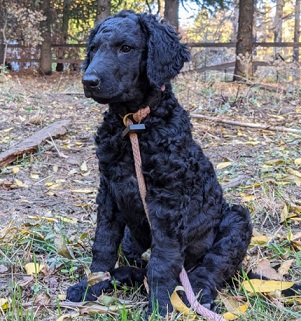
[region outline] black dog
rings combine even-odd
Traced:
[[[144,266],[140,255],[151,247],[151,258],[147,265],[147,278],[150,290],[149,313],[157,303],[161,314],[171,310],[169,297],[179,282],[179,276],[182,266],[186,268],[193,288],[202,303],[211,306],[219,290],[235,273],[239,268],[244,257],[251,237],[251,225],[248,210],[238,205],[229,206],[224,199],[212,165],[192,137],[189,117],[175,98],[169,81],[178,74],[183,65],[190,57],[187,47],[180,43],[178,34],[174,29],[150,14],[136,14],[131,11],[123,11],[99,23],[90,35],[86,60],[84,66],[83,84],[86,96],[102,104],[109,104],[109,110],[105,113],[103,122],[96,135],[97,153],[101,175],[99,192],[97,197],[98,215],[91,272],[108,271],[120,282],[143,281],[143,269],[114,269],[120,244],[129,262]],[[139,136],[143,170],[147,188],[146,200],[151,222],[150,229],[139,193],[129,137],[121,135],[125,128],[122,119],[124,115],[135,112],[146,106],[150,106],[150,113],[143,121],[146,128]],[[102,292],[112,287],[110,281],[103,281],[86,289],[88,281],[84,280],[68,289],[67,298],[72,301],[95,300]]]

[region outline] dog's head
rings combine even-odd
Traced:
[[[190,57],[189,52],[186,46],[180,43],[180,39],[178,34],[173,28],[162,21],[160,22],[154,15],[148,14],[137,14],[132,11],[123,11],[106,19],[97,25],[92,31],[88,40],[88,48],[86,58],[83,67],[84,71],[83,82],[85,93],[87,97],[91,97],[95,100],[101,103],[114,103],[131,102],[142,103],[147,91],[154,90],[158,90],[178,74],[183,66],[184,62],[188,61]]]

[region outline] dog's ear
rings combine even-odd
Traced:
[[[91,44],[99,29],[102,23],[101,21],[100,23],[96,24],[96,25],[91,31],[87,41],[87,47],[85,59],[83,62],[82,66],[82,70],[85,71],[88,67],[91,61],[90,60]]]
[[[176,76],[180,71],[184,64],[190,60],[190,53],[188,48],[184,44],[180,43],[180,37],[177,31],[171,26],[167,24],[164,20],[160,21],[153,15],[149,14],[142,14],[140,17],[140,22],[145,31],[147,38],[147,76],[152,86],[159,88]]]

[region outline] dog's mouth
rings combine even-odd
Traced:
[[[103,104],[107,104],[113,101],[111,97],[109,98],[103,96],[99,91],[100,90],[95,89],[91,89],[85,86],[84,87],[84,91],[85,95],[87,98],[91,98],[97,102]]]

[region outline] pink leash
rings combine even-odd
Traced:
[[[140,124],[141,120],[145,118],[150,112],[149,106],[141,109],[136,113],[126,114],[123,119],[124,125],[130,130],[125,132],[130,134],[129,135],[132,147],[135,167],[136,175],[137,177],[140,195],[142,200],[145,212],[150,226],[151,226],[150,218],[146,202],[145,200],[146,196],[146,186],[144,177],[142,171],[141,166],[142,164],[140,152],[138,137],[137,133],[135,131],[131,131],[130,126],[134,123],[127,117],[132,116],[135,121]],[[194,293],[188,277],[187,273],[183,267],[180,273],[179,277],[185,292],[187,298],[193,310],[204,317],[209,321],[226,321],[222,316],[217,314],[201,305],[198,301]]]

